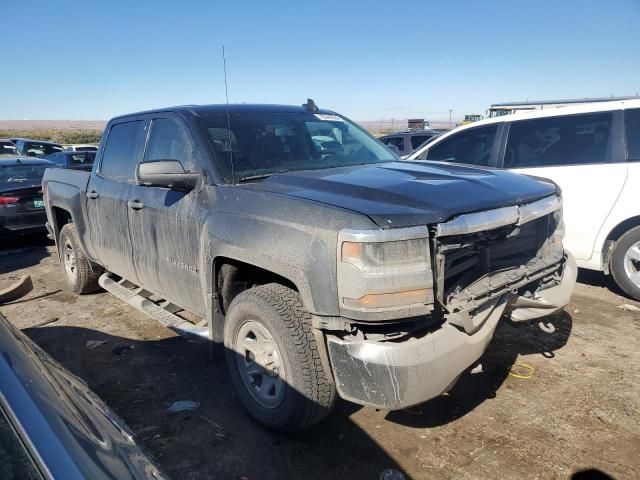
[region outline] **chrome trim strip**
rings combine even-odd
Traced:
[[[555,195],[553,195],[531,203],[520,206],[519,210],[520,214],[520,225],[542,217],[562,207],[562,199]]]
[[[427,226],[415,226],[417,227],[400,228],[385,230],[360,230],[344,229],[339,232],[338,237],[338,251],[340,251],[340,245],[345,241],[365,243],[394,241],[407,240],[419,238],[428,238],[429,231]]]
[[[508,225],[520,225],[534,220],[550,213],[562,207],[562,199],[556,195],[551,195],[540,200],[519,206],[506,207],[474,213],[461,215],[447,222],[443,223],[437,225],[437,236],[447,236],[474,233],[497,228]]]
[[[517,223],[520,218],[517,206],[511,206],[475,213],[461,215],[447,222],[443,223],[437,225],[437,236],[447,236],[465,234],[494,229],[503,226]]]

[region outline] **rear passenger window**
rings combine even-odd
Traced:
[[[627,159],[632,160],[640,160],[640,109],[631,109],[625,111],[625,128],[627,148]]]
[[[610,156],[610,136],[612,121],[612,112],[555,117],[513,122],[510,126],[504,161],[504,168],[519,168],[557,166],[577,164],[597,164],[609,162]]]
[[[185,132],[174,120],[168,119],[154,119],[152,123],[150,135],[145,154],[144,161],[167,160],[177,160],[181,162],[185,171],[189,171],[191,163],[191,149],[189,140]]]
[[[105,146],[101,164],[100,172],[104,175],[119,180],[133,180],[144,133],[144,121],[133,121],[129,122],[116,124],[111,127]]]
[[[426,160],[445,161],[469,164],[480,166],[488,166],[489,164],[491,150],[498,129],[498,125],[469,129],[453,135],[428,149],[426,157]]]

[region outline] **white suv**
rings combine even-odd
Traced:
[[[410,155],[408,159],[452,162],[510,169],[517,172],[551,179],[562,188],[566,229],[565,247],[573,253],[579,267],[611,273],[622,290],[635,299],[640,300],[640,100],[621,101],[585,104],[579,106],[548,109],[493,118],[460,127],[442,136]]]

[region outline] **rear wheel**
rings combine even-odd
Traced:
[[[70,223],[63,226],[60,232],[58,240],[58,245],[63,274],[68,287],[77,294],[84,294],[99,290],[98,279],[103,272],[102,267],[92,263],[86,256],[81,248],[77,236],[74,224]]]
[[[640,300],[640,227],[635,227],[627,232],[617,241],[612,253],[610,266],[611,272],[618,286],[628,295],[636,300]]]
[[[332,379],[325,370],[311,325],[310,316],[304,309],[298,293],[291,289],[278,284],[268,284],[247,290],[239,294],[231,303],[226,316],[224,337],[226,357],[232,380],[245,407],[254,418],[265,426],[282,431],[300,431],[318,422],[330,413],[336,399],[336,390]]]

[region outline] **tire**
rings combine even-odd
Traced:
[[[335,403],[336,391],[333,380],[324,368],[318,344],[312,329],[310,316],[304,309],[298,293],[287,287],[277,284],[268,284],[246,290],[238,295],[231,303],[226,316],[224,332],[225,354],[232,381],[245,407],[253,418],[268,428],[284,432],[299,432],[317,423],[330,413]],[[267,353],[253,356],[251,349]],[[253,376],[249,371],[262,371]],[[254,345],[251,334],[256,338]]]
[[[93,292],[99,290],[98,279],[103,272],[103,268],[93,263],[88,259],[79,243],[75,226],[71,223],[64,225],[60,232],[58,239],[58,246],[63,274],[67,285],[69,289],[78,294],[84,294]]]
[[[631,229],[621,236],[616,243],[612,252],[610,263],[610,269],[614,279],[617,284],[627,295],[636,300],[640,300],[640,227],[636,227]]]

